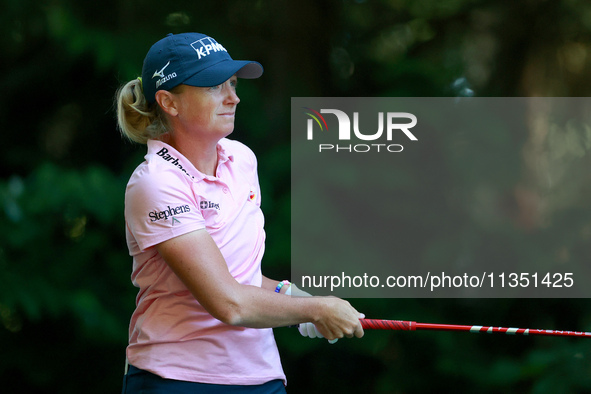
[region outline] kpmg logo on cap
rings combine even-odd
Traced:
[[[212,53],[221,52],[219,51],[228,52],[225,48],[214,39],[210,37],[206,37],[197,41],[196,41],[191,44],[192,48],[198,53],[199,61],[202,57],[206,57]]]

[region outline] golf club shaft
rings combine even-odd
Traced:
[[[468,331],[474,333],[502,333],[512,335],[531,335],[560,336],[591,337],[591,332],[568,331],[537,329],[497,327],[491,326],[438,324],[422,323],[411,321],[388,320],[370,319],[361,319],[361,324],[364,329],[397,330],[413,331],[418,330],[447,331]]]

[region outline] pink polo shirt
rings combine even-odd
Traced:
[[[170,145],[156,140],[148,140],[148,152],[143,163],[139,165],[130,178],[125,194],[125,212],[127,243],[133,262],[132,283],[139,288],[135,310],[131,318],[127,354],[130,364],[169,379],[220,384],[254,385],[277,379],[285,379],[272,329],[256,329],[230,326],[212,317],[195,299],[154,248],[159,243],[189,232],[205,228],[218,246],[226,261],[230,273],[240,284],[262,286],[261,263],[265,242],[264,219],[260,207],[260,189],[257,174],[256,157],[248,147],[236,141],[222,139],[218,145],[218,165],[215,176],[204,175]]]

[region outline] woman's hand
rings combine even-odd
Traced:
[[[350,338],[355,337],[360,338],[364,335],[364,331],[359,320],[366,317],[351,306],[349,302],[335,297],[314,297],[320,299],[321,303],[321,316],[312,322],[317,330],[321,335],[329,340],[339,339],[345,337]]]
[[[298,330],[302,336],[312,338],[324,338],[324,336],[313,323],[309,322],[305,323],[299,323]],[[310,297],[312,295],[298,288],[293,282],[288,289],[285,294],[287,295],[300,296]],[[338,341],[338,337],[333,339],[329,339],[328,341],[331,345]],[[359,315],[364,316],[363,313]]]

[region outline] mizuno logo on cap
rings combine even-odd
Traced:
[[[207,56],[211,53],[220,51],[227,52],[225,48],[214,39],[210,37],[206,37],[192,43],[191,45],[198,55],[199,59]]]
[[[160,70],[155,72],[152,77],[153,78],[157,77],[164,78],[164,70],[169,66],[170,62],[170,61]]]

